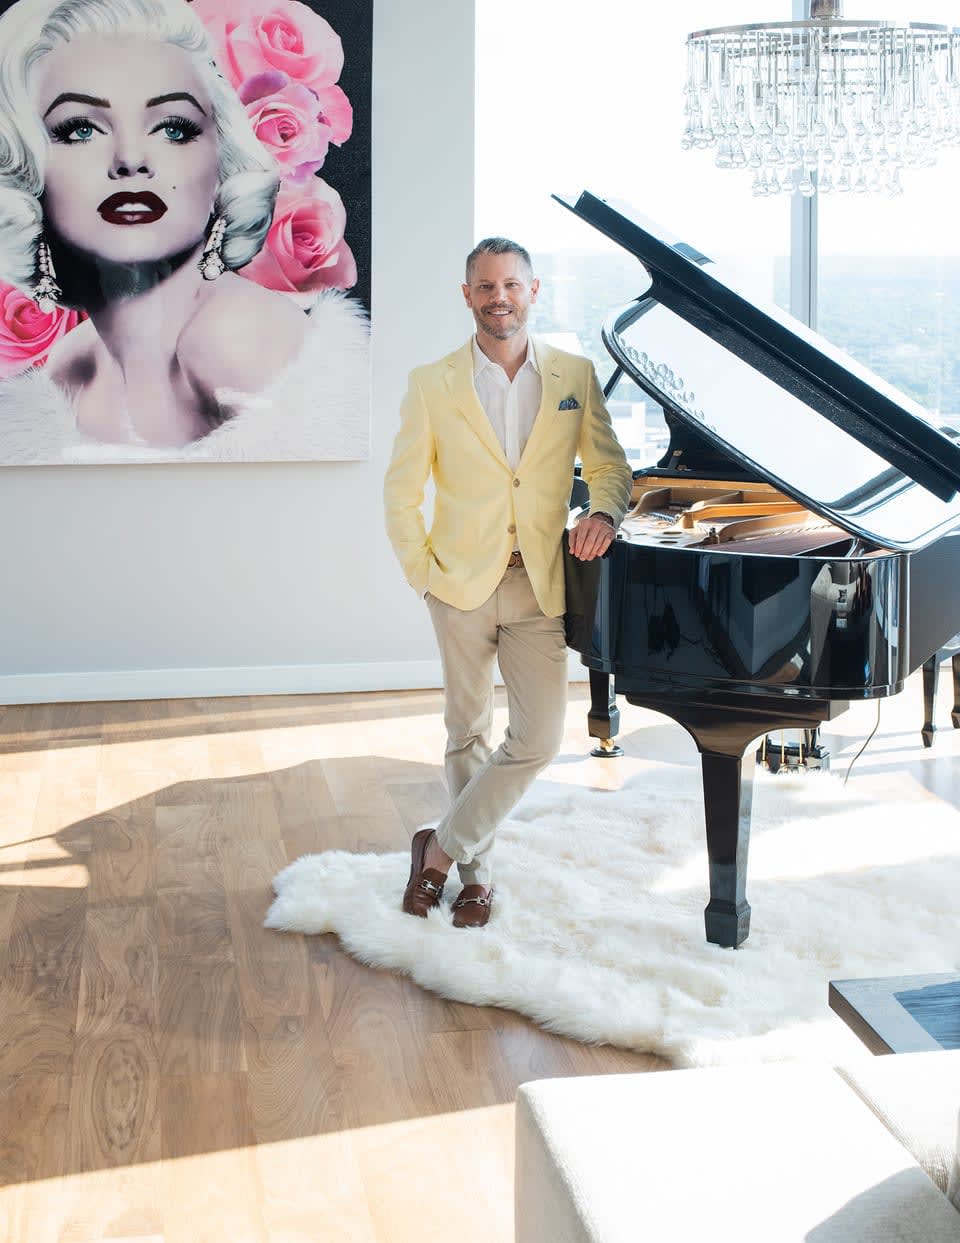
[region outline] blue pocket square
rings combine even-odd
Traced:
[[[580,408],[580,404],[574,396],[570,395],[565,398],[559,403],[558,410],[562,411],[567,410],[574,410]]]

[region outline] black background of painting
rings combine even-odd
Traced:
[[[315,0],[310,6],[332,26],[343,42],[344,66],[339,82],[353,106],[354,129],[351,137],[341,148],[331,145],[320,175],[341,194],[347,213],[346,239],[357,261],[358,281],[352,292],[369,310],[371,275],[371,139],[372,25],[373,0]]]
[[[332,145],[319,175],[341,194],[347,214],[346,239],[356,259],[358,275],[357,283],[350,292],[369,310],[371,274],[371,91],[372,69],[372,0],[300,0],[327,20],[342,40],[344,52],[344,69],[338,81],[353,106],[353,133],[341,149]],[[12,7],[12,3],[0,1],[0,14]],[[264,0],[264,9],[268,8],[270,0]]]

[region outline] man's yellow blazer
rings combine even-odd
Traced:
[[[436,363],[413,370],[401,410],[401,422],[384,486],[387,531],[408,581],[419,594],[426,592],[464,611],[478,607],[495,591],[517,542],[534,592],[544,615],[559,616],[565,611],[562,538],[567,523],[575,460],[579,457],[590,492],[591,512],[606,511],[618,525],[629,503],[633,476],[614,432],[591,362],[556,349],[537,339],[534,345],[542,381],[542,400],[531,433],[515,473],[509,465],[475,390],[471,341]],[[428,533],[421,510],[426,482],[432,472],[435,485],[433,521]]]

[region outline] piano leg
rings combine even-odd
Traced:
[[[609,675],[600,671],[589,669],[589,680],[591,695],[591,704],[588,716],[588,734],[600,740],[599,745],[591,750],[591,755],[600,758],[615,758],[623,755],[623,750],[615,741],[620,725],[620,713],[617,704],[613,681]]]
[[[667,714],[691,735],[701,756],[705,820],[709,867],[709,901],[704,911],[707,942],[734,949],[746,940],[750,926],[750,907],[745,897],[756,739],[779,729],[815,730],[847,709],[847,701],[812,700],[764,705],[762,709],[734,697],[709,703],[635,687],[627,678],[618,678],[617,689],[632,704]]]
[[[960,652],[953,655],[951,661],[952,667],[954,702],[951,717],[953,728],[960,728]]]
[[[936,703],[939,675],[940,651],[931,656],[922,666],[922,674],[924,709],[924,722],[921,732],[923,746],[928,748],[932,746],[933,741],[936,730],[935,719]]]
[[[752,801],[755,755],[752,746],[745,754],[702,750],[701,757],[709,873],[710,898],[705,911],[706,938],[708,942],[725,947],[738,947],[749,935],[751,909],[745,894]]]

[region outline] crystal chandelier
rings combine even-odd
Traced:
[[[935,164],[939,146],[960,143],[960,29],[935,24],[841,20],[841,0],[810,0],[809,20],[720,27],[691,33],[687,41],[688,63],[683,148],[716,148],[717,167],[752,170],[754,194],[853,192],[902,193],[901,169]]]

